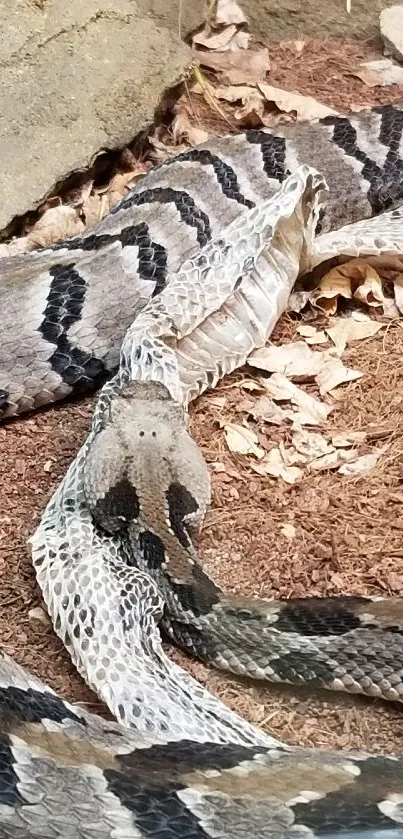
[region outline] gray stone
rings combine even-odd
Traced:
[[[259,38],[269,42],[295,38],[340,37],[346,39],[375,37],[379,35],[379,13],[390,4],[390,0],[351,0],[351,14],[346,11],[346,0],[328,0],[324,5],[323,0],[239,0],[250,25],[250,31]]]
[[[70,173],[86,168],[100,150],[121,147],[152,121],[155,109],[165,90],[180,81],[189,62],[190,51],[178,36],[178,5],[161,0],[33,0],[0,0],[0,161],[0,230],[5,229],[13,218],[38,205],[58,181],[65,179]],[[184,16],[183,33],[202,20],[203,2],[186,0],[183,5],[194,10]]]
[[[395,5],[383,10],[380,16],[380,27],[381,35],[383,39],[385,47],[385,51],[388,55],[392,55],[401,60],[403,59],[403,5]]]

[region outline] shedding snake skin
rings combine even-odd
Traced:
[[[2,261],[0,295],[0,406],[5,419],[104,384],[88,437],[48,505],[31,543],[33,566],[54,626],[81,674],[118,720],[111,723],[67,703],[3,654],[0,659],[0,838],[61,837],[132,839],[308,839],[314,837],[397,839],[403,836],[403,759],[292,748],[266,735],[228,709],[166,657],[161,645],[160,628],[181,648],[221,669],[257,679],[349,691],[401,702],[403,695],[403,602],[399,598],[351,597],[273,601],[239,597],[223,593],[202,569],[193,542],[209,502],[209,472],[186,427],[186,403],[244,361],[251,349],[267,339],[306,258],[313,264],[337,244],[338,252],[370,252],[375,229],[375,252],[401,250],[403,187],[403,110],[386,105],[350,118],[328,117],[315,124],[279,127],[275,135],[255,131],[211,142],[151,171],[94,230],[42,252]],[[317,199],[324,189],[323,175],[331,187],[318,216]],[[346,250],[342,225],[349,223],[352,237]]]

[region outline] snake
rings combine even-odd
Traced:
[[[188,402],[244,362],[250,350],[265,343],[309,254],[330,254],[332,240],[346,254],[346,230],[353,234],[353,252],[374,237],[377,252],[399,249],[403,214],[403,108],[389,105],[340,116],[219,138],[181,153],[151,170],[93,229],[41,251],[3,259],[0,265],[0,411],[5,421],[67,398],[99,390],[89,434],[47,506],[29,545],[37,579],[54,628],[79,672],[115,717],[110,720],[68,703],[2,651],[0,657],[0,839],[75,837],[82,839],[296,839],[343,837],[347,839],[398,839],[403,836],[403,757],[311,749],[288,745],[263,732],[224,705],[166,655],[161,634],[188,653],[221,670],[258,680],[345,691],[400,702],[403,696],[403,601],[399,598],[353,595],[276,600],[243,597],[223,592],[203,568],[195,545],[211,495],[208,468],[188,429]]]

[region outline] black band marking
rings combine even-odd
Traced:
[[[195,148],[188,152],[184,152],[174,158],[174,162],[180,162],[185,161],[196,162],[203,166],[211,165],[217,178],[217,181],[225,197],[232,200],[250,209],[255,206],[255,202],[245,198],[241,192],[236,174],[233,168],[219,157],[207,149],[201,149]]]
[[[172,482],[165,494],[168,505],[170,524],[175,535],[183,547],[189,547],[191,542],[188,530],[184,521],[185,516],[197,512],[198,506],[196,499],[193,496],[183,485],[177,482]]]
[[[67,265],[57,265],[52,267],[49,272],[52,278],[43,320],[39,329],[44,338],[48,342],[56,345],[56,349],[49,360],[53,371],[59,374],[63,381],[78,393],[87,391],[97,387],[106,379],[107,371],[103,362],[85,351],[71,345],[67,336],[67,330],[74,323],[80,319],[85,297],[86,283],[75,269],[74,263]]]
[[[285,167],[286,153],[286,142],[284,138],[253,129],[246,132],[245,135],[246,139],[249,143],[259,145],[261,149],[264,170],[268,178],[277,180],[280,184],[290,173]]]
[[[138,272],[141,279],[157,283],[152,296],[156,295],[165,288],[167,271],[167,253],[165,248],[161,245],[152,241],[149,235],[147,225],[144,222],[123,228],[118,234],[99,234],[93,233],[87,236],[68,240],[54,249],[60,249],[92,251],[96,252],[109,244],[120,242],[122,247],[133,246],[138,249]]]
[[[44,718],[60,724],[67,718],[86,726],[85,720],[66,706],[58,696],[47,691],[41,692],[32,688],[22,689],[12,686],[0,688],[0,700],[1,716],[16,724],[21,723],[40,723]]]
[[[402,828],[400,824],[383,813],[377,803],[389,799],[393,793],[401,796],[401,777],[394,760],[378,757],[357,761],[361,773],[354,778],[354,783],[343,785],[340,789],[328,792],[322,798],[305,803],[297,803],[292,806],[295,817],[295,823],[302,824],[318,836],[353,834],[363,835],[373,831],[380,836],[385,830],[385,836],[397,836]]]
[[[140,513],[140,505],[138,496],[135,488],[126,476],[124,477],[111,487],[110,487],[102,498],[98,498],[92,509],[92,515],[101,526],[110,532],[114,532],[127,527],[129,523],[138,518]]]
[[[181,221],[187,225],[196,229],[197,233],[197,240],[200,247],[204,247],[212,238],[211,228],[208,216],[198,207],[193,199],[189,194],[182,190],[177,190],[167,187],[157,187],[152,189],[148,189],[141,192],[133,191],[111,210],[112,214],[126,208],[152,203],[173,204],[176,208],[180,215]]]
[[[328,116],[321,120],[321,124],[334,126],[333,142],[349,156],[362,163],[362,175],[370,184],[367,194],[367,197],[374,215],[386,211],[402,201],[403,197],[403,162],[398,153],[403,127],[403,113],[389,106],[385,108],[375,108],[374,110],[382,115],[382,120],[379,141],[388,148],[384,165],[380,166],[358,147],[357,131],[346,117]]]
[[[360,618],[353,611],[358,606],[362,606],[369,601],[364,597],[353,597],[319,598],[295,599],[279,604],[280,607],[277,620],[273,626],[276,631],[288,633],[296,633],[303,636],[338,636],[343,635],[361,626]]]

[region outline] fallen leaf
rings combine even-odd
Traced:
[[[251,129],[256,128],[260,128],[264,123],[264,104],[258,96],[255,96],[250,98],[244,106],[235,110],[233,114],[233,117],[238,127]]]
[[[285,464],[279,448],[273,448],[259,464],[252,463],[251,468],[258,474],[263,476],[267,475],[276,478],[281,477],[286,483],[293,484],[303,476],[303,470],[296,466],[289,466]]]
[[[246,379],[242,381],[241,381],[238,386],[248,391],[260,391],[264,390],[264,386],[260,383],[255,380],[252,380]]]
[[[338,318],[332,327],[326,328],[326,332],[333,342],[339,354],[343,352],[347,344],[353,341],[362,340],[369,337],[372,337],[386,325],[372,320],[362,321],[358,321],[352,318]]]
[[[300,425],[311,425],[318,426],[325,422],[332,410],[332,407],[321,402],[301,389],[280,373],[274,373],[265,383],[265,390],[277,401],[290,401],[298,407],[298,411],[294,413],[294,421]]]
[[[346,432],[339,434],[332,435],[331,440],[334,447],[339,448],[343,448],[354,445],[357,443],[364,442],[367,438],[366,432],[354,431],[351,432]]]
[[[330,316],[337,312],[338,298],[342,297],[349,300],[354,298],[369,306],[378,306],[382,305],[384,298],[381,280],[379,274],[368,260],[361,258],[354,258],[332,268],[321,280],[318,288],[313,291],[310,298],[312,304]]]
[[[383,302],[383,316],[392,320],[399,318],[400,314],[403,313],[403,288],[398,286],[397,284],[394,284],[394,289],[395,299],[387,297],[386,296]],[[397,303],[399,298],[400,305]]]
[[[0,243],[0,259],[7,258],[20,254],[29,252],[35,250],[35,244],[29,240],[27,236],[16,238],[7,243]]]
[[[356,458],[356,452],[352,449],[345,449],[339,448],[330,453],[323,456],[314,461],[309,464],[309,469],[315,471],[322,471],[337,468],[342,464],[344,464],[348,461],[352,460]]]
[[[378,86],[384,86],[399,85],[403,84],[403,67],[393,61],[389,58],[383,58],[370,61],[364,63],[360,69],[361,73],[355,71],[354,75],[358,75],[369,87]],[[365,73],[367,74],[366,78],[372,78],[377,81],[369,85],[365,79]]]
[[[219,99],[227,101],[231,103],[238,102],[247,103],[248,100],[256,95],[259,96],[255,87],[248,85],[230,85],[232,86],[221,87],[217,87],[214,92],[215,96]]]
[[[336,114],[336,112],[328,107],[318,102],[312,97],[299,94],[288,91],[260,82],[257,85],[267,101],[275,104],[278,109],[287,113],[295,112],[298,120],[313,120]]]
[[[315,377],[318,385],[321,395],[328,393],[340,385],[361,378],[364,374],[361,372],[344,366],[337,358],[332,361],[329,361]]]
[[[132,186],[142,177],[146,174],[149,168],[147,164],[139,162],[135,169],[129,172],[118,173],[114,176],[106,187],[97,191],[98,195],[106,194],[109,209],[112,209],[121,199],[125,197]]]
[[[48,247],[66,238],[69,238],[81,234],[85,228],[84,224],[80,218],[75,208],[65,205],[60,205],[46,211],[31,229],[27,237],[28,241],[36,248],[43,248]]]
[[[231,424],[224,425],[224,430],[227,446],[231,452],[246,455],[251,454],[258,458],[258,459],[264,457],[265,452],[258,444],[258,436],[250,429],[241,425]]]
[[[225,52],[216,52],[197,50],[193,50],[193,55],[196,61],[201,65],[218,72],[221,84],[236,85],[252,85],[259,81],[264,81],[270,68],[269,54],[267,48],[255,50],[247,50],[235,52],[231,51]]]
[[[279,346],[266,346],[253,351],[248,357],[247,364],[256,368],[270,372],[283,373],[286,377],[301,376],[315,376],[323,366],[323,353],[312,351],[305,341],[299,341]]]
[[[28,610],[28,616],[30,620],[35,620],[40,622],[46,626],[51,626],[51,621],[49,616],[42,607],[36,607]]]
[[[254,401],[250,400],[252,404],[248,409],[248,413],[256,419],[276,425],[281,425],[284,421],[292,416],[292,412],[285,411],[272,399],[268,395],[263,395]]]
[[[293,312],[297,314],[301,312],[303,308],[307,305],[311,297],[311,291],[297,291],[290,294],[287,307],[287,311]]]
[[[88,196],[83,205],[82,212],[87,227],[97,224],[108,211],[108,203],[102,201],[102,197],[97,194]]]
[[[339,468],[338,472],[343,475],[352,476],[362,475],[371,471],[376,466],[379,459],[386,449],[386,447],[381,448],[369,454],[363,455],[357,458],[350,463],[346,463]]]
[[[200,145],[208,140],[210,135],[203,129],[192,124],[186,111],[182,110],[177,112],[171,127],[173,138],[175,145],[179,144],[183,140],[188,142],[190,146],[194,147]]]
[[[280,527],[280,531],[287,539],[292,540],[296,535],[296,530],[295,526],[289,523],[285,523]]]
[[[319,345],[323,344],[328,343],[328,337],[325,331],[317,331],[315,335],[306,338],[305,340],[308,345]]]
[[[216,26],[224,25],[225,26],[233,24],[240,25],[248,22],[243,11],[236,0],[218,0],[214,17],[214,19],[210,21],[211,25]]]
[[[358,78],[362,81],[369,87],[373,87],[381,85],[380,77],[379,73],[364,64],[353,70],[349,71],[348,75]]]
[[[324,455],[331,453],[334,449],[333,447],[324,436],[319,433],[309,431],[305,429],[300,429],[292,435],[292,444],[295,449],[302,454],[309,460],[316,459]]]

